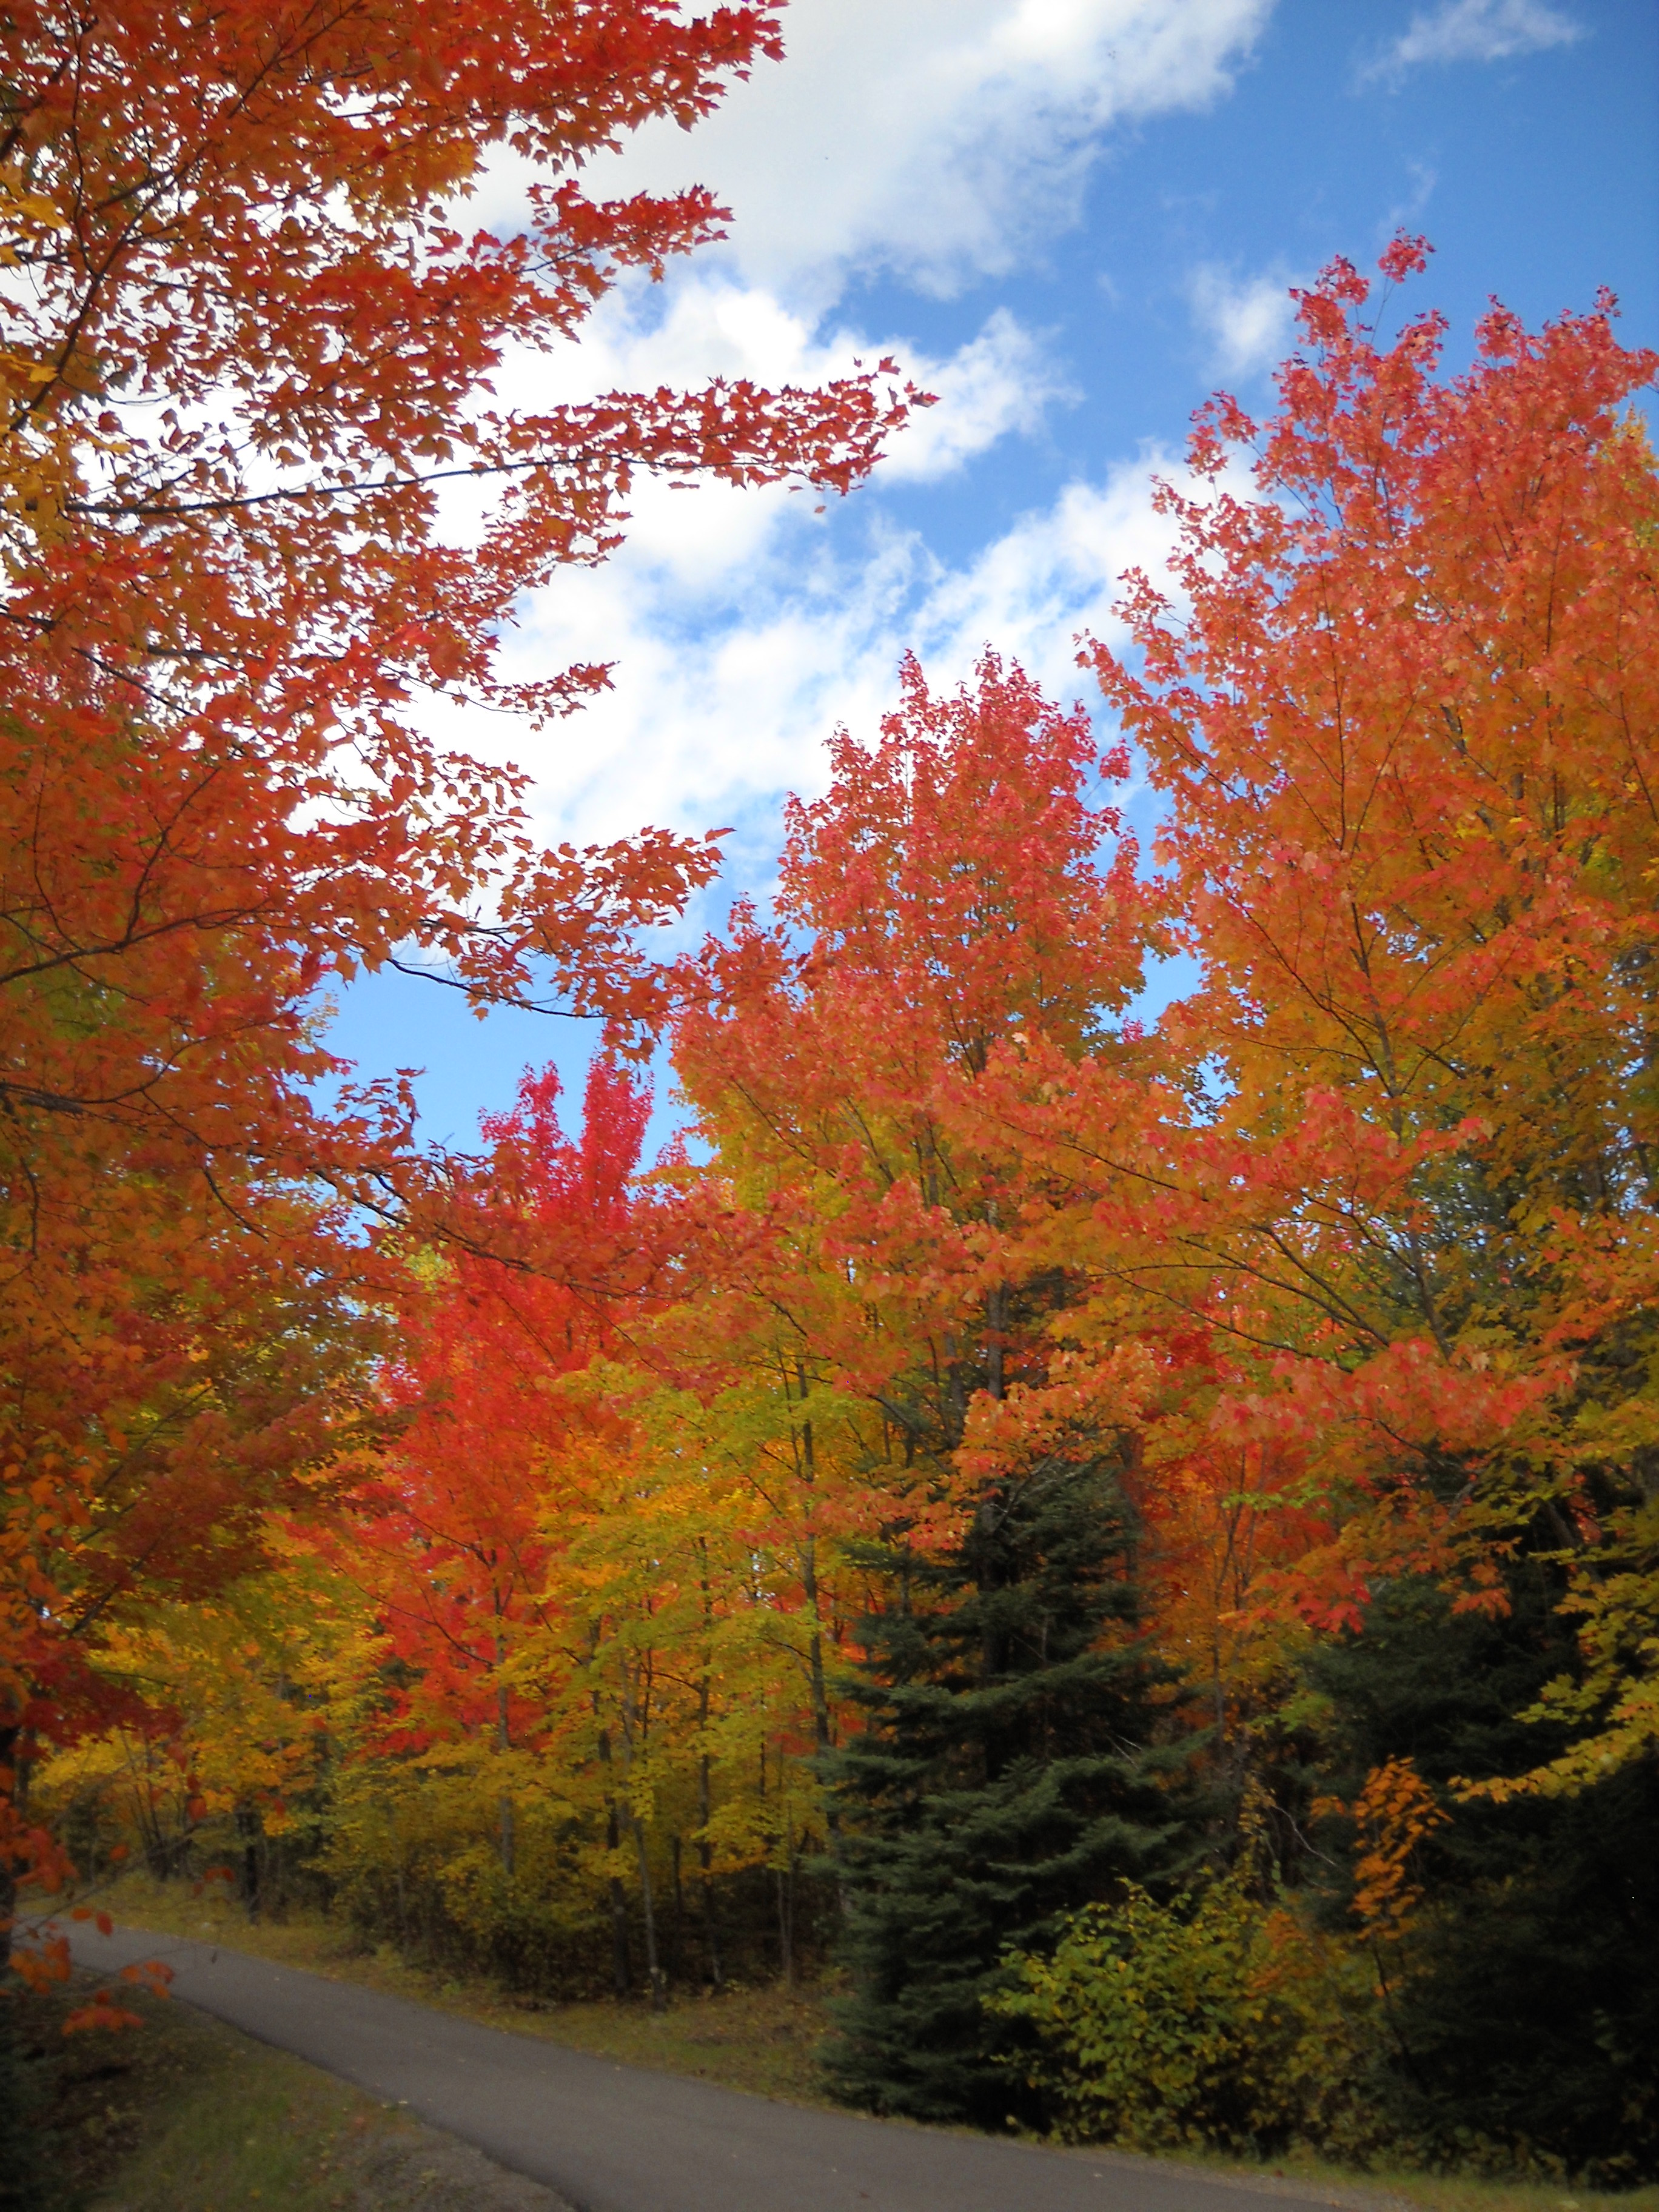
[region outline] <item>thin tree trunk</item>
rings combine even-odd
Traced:
[[[644,1823],[630,1811],[629,1819],[635,1838],[641,1886],[647,1966],[653,2010],[659,2012],[665,2007],[665,1982],[659,1960],[653,1893]]]
[[[808,1650],[808,1674],[816,1751],[820,1763],[833,1744],[821,1626],[820,1587],[817,1575],[816,1536],[808,1532],[799,1546],[799,1560],[803,1594],[811,1625]],[[847,1887],[842,1867],[840,1817],[832,1799],[826,1807],[829,1852],[835,1872],[836,1896],[838,1916],[844,1923],[847,1914]],[[815,1446],[811,1422],[803,1421],[801,1431],[801,1466],[804,1480],[810,1489],[816,1482]],[[808,1389],[805,1366],[797,1364],[797,1384],[803,1399]]]
[[[141,1834],[148,1869],[155,1880],[165,1880],[172,1871],[165,1836],[156,1808],[155,1792],[151,1778],[153,1765],[152,1748],[147,1738],[143,1745],[143,1766],[142,1774],[136,1777],[133,1790],[133,1802],[136,1821]],[[129,1751],[129,1766],[133,1763]]]
[[[20,1771],[21,1762],[18,1753],[21,1730],[15,1724],[0,1726],[0,1803],[10,1802],[21,1811]],[[7,1941],[15,1913],[17,1884],[16,1871],[9,1851],[0,1851],[0,1942],[8,1955],[0,1958],[0,1983],[8,1978],[9,1945]]]
[[[608,1881],[613,1942],[613,1978],[616,1994],[620,2000],[630,1996],[632,1983],[625,1892],[619,1877],[613,1871]],[[614,1854],[620,1846],[620,1814],[615,1793],[608,1785],[605,1799],[608,1850]],[[609,1731],[601,1729],[599,1737],[599,1757],[609,1779],[611,1760]]]
[[[706,1647],[699,1687],[698,1728],[701,1749],[699,1765],[699,1832],[697,1846],[700,1868],[704,1948],[711,1985],[717,1990],[724,1986],[713,1866],[713,1850],[708,1831],[712,1814],[712,1762],[706,1748],[711,1711],[712,1648]],[[705,1632],[712,1638],[712,1601],[707,1571],[707,1543],[700,1538],[698,1547],[703,1569],[701,1583]]]
[[[240,1803],[234,1810],[234,1825],[242,1845],[242,1883],[243,1899],[249,1920],[257,1921],[260,1916],[260,1888],[257,1820],[252,1808]]]
[[[634,1837],[640,1880],[647,1967],[653,2011],[663,2010],[665,2002],[665,1985],[659,1956],[653,1888],[645,1826],[629,1798],[628,1818]],[[648,1686],[644,1703],[636,1698],[634,1677],[624,1662],[621,1702],[624,1754],[630,1776],[636,1761],[644,1757],[647,1746],[650,1714]]]
[[[1000,1401],[1005,1398],[1005,1340],[1007,1327],[1009,1295],[1007,1286],[1003,1284],[991,1291],[987,1296],[988,1349],[988,1392],[993,1399]],[[991,1216],[994,1222],[994,1208]]]
[[[712,1845],[707,1832],[711,1812],[710,1759],[705,1753],[699,1763],[699,1809],[701,1831],[697,1845],[700,1866],[704,1948],[711,1984],[716,1990],[723,1987],[723,1972],[714,1878]]]
[[[495,1620],[495,1661],[496,1673],[497,1748],[503,1755],[510,1750],[509,1703],[507,1686],[504,1678],[505,1646],[502,1631],[502,1601],[499,1584],[492,1583]],[[511,1793],[503,1790],[499,1802],[499,1853],[503,1871],[510,1879],[515,1872],[514,1808]]]
[[[682,1873],[682,1837],[675,1831],[671,1838],[673,1909],[672,1954],[672,1972],[676,1981],[683,1981],[684,1978],[684,1909]]]
[[[795,1984],[793,1942],[794,1901],[794,1847],[792,1825],[786,1824],[786,1866],[775,1869],[781,1966],[785,1988],[793,1990]]]

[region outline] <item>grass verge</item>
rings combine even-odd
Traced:
[[[514,1996],[481,1980],[460,1981],[410,1962],[388,1944],[367,1951],[352,1934],[319,1915],[295,1911],[281,1922],[253,1923],[222,1890],[198,1894],[184,1883],[161,1884],[137,1874],[123,1879],[106,1907],[128,1926],[200,1939],[452,2011],[483,2024],[582,2048],[627,2063],[703,2078],[723,2086],[822,2107],[830,2106],[817,2065],[817,2051],[828,2027],[823,1990],[734,1987],[716,1996],[680,1996],[657,2015],[642,2002],[546,2004]],[[1268,2188],[1279,2180],[1328,2202],[1370,2203],[1384,2197],[1431,2212],[1659,2212],[1659,2187],[1615,2194],[1548,2185],[1374,2168],[1362,2174],[1310,2157],[1289,2155],[1269,2168],[1212,2156],[1190,2160],[1207,2172]]]
[[[1574,2189],[1560,2183],[1532,2183],[1490,2179],[1476,2176],[1437,2175],[1380,2166],[1359,2172],[1304,2154],[1289,2154],[1270,2166],[1216,2156],[1194,2155],[1189,2162],[1218,2178],[1237,2179],[1264,2191],[1285,2186],[1334,2204],[1422,2208],[1422,2212],[1659,2212],[1659,2188],[1649,2187],[1621,2193]]]
[[[477,2151],[365,2096],[345,2083],[181,2005],[124,1990],[122,2002],[142,2016],[140,2027],[61,2036],[61,2016],[92,1987],[91,1977],[76,1977],[76,1986],[46,1999],[27,1999],[30,2038],[52,2055],[55,2091],[48,2116],[50,2159],[61,2204],[94,2212],[240,2212],[247,2206],[280,2207],[280,2212],[562,2212],[551,2192],[495,2166]]]
[[[549,2003],[514,1995],[483,1980],[459,1980],[407,1960],[389,1943],[368,1950],[349,1930],[317,1915],[295,1911],[280,1921],[249,1922],[244,1911],[214,1884],[198,1893],[186,1882],[163,1883],[134,1874],[97,1899],[125,1926],[208,1942],[450,2011],[482,2024],[580,2048],[628,2063],[703,2078],[724,2087],[827,2107],[815,2057],[827,2027],[822,1992],[734,1985],[716,1996],[677,1994],[663,2014],[653,2014],[646,2002]]]

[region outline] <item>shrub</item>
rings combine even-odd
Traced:
[[[1058,2131],[1073,2140],[1110,2141],[1146,2151],[1206,2146],[1267,2152],[1298,2139],[1352,2153],[1365,2148],[1370,2130],[1363,2096],[1373,1978],[1352,1947],[1318,1940],[1284,1905],[1262,1905],[1236,1874],[1164,1905],[1133,1884],[1113,1904],[1091,1905],[1072,1919],[1051,1958],[1012,1958],[1018,1986],[987,2001],[994,2014],[1024,2024],[1036,2047],[1018,2062],[1022,2079],[1042,2095]]]

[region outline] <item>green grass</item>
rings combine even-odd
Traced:
[[[64,2185],[63,2203],[89,2212],[241,2212],[254,2205],[308,2212],[560,2212],[552,2193],[494,2166],[480,2154],[289,2055],[274,2051],[185,2005],[123,1990],[121,2002],[141,2016],[138,2027],[61,2036],[61,2016],[94,1986],[90,1977],[77,1976],[70,1990],[29,2003],[32,2039],[56,2055],[52,2160]]]
[[[729,2087],[799,2103],[829,2106],[816,2061],[816,2049],[828,2030],[821,1994],[765,1987],[732,1989],[716,1996],[687,1996],[671,2002],[664,2013],[654,2014],[646,2006],[611,2002],[561,2005],[538,2018],[507,2009],[497,2016],[498,2024],[544,2033],[551,2039],[628,2063],[701,2077]]]
[[[87,1990],[79,1988],[61,1997],[26,2001],[40,2010],[28,2023],[45,2048],[61,2051],[52,2120],[54,2157],[70,2197],[103,2212],[233,2212],[261,2203],[290,2212],[328,2212],[358,2201],[352,2178],[367,2144],[401,2124],[347,2085],[176,2004],[123,1990],[123,2002],[142,2017],[139,2028],[87,2031],[60,2040],[59,2017]]]
[[[1218,2174],[1246,2177],[1263,2185],[1280,2177],[1303,2189],[1316,2190],[1335,2199],[1385,2198],[1432,2212],[1659,2212],[1659,2188],[1650,2187],[1617,2194],[1576,2188],[1562,2184],[1535,2184],[1468,2177],[1431,2175],[1380,2166],[1361,2173],[1311,2157],[1294,2154],[1271,2166],[1243,2166],[1235,2160],[1204,2159],[1194,2161]]]
[[[655,2015],[643,2002],[545,2004],[513,1996],[482,1980],[459,1981],[404,1960],[390,1944],[368,1951],[347,1931],[319,1916],[295,1911],[282,1922],[253,1923],[222,1892],[196,1895],[184,1884],[162,1885],[135,1875],[125,1879],[106,1902],[114,1917],[131,1926],[192,1936],[456,2012],[486,2025],[542,2037],[629,2063],[700,2077],[731,2087],[819,2106],[829,2105],[815,2057],[827,2028],[823,1990],[738,1987],[715,1996],[684,1996]],[[1311,2193],[1360,2203],[1388,2198],[1432,2212],[1659,2212],[1659,2187],[1617,2195],[1572,2188],[1375,2169],[1362,2174],[1310,2158],[1288,2156],[1273,2166],[1249,2166],[1220,2157],[1194,2160],[1206,2171],[1262,2184],[1279,2177]]]

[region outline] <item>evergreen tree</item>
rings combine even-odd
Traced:
[[[1014,2030],[987,2017],[981,2000],[1002,1981],[1004,1949],[1041,1950],[1056,1937],[1060,1919],[1129,1875],[1142,1880],[1168,1860],[1179,1823],[1165,1781],[1184,1753],[1156,1747],[1172,1698],[1172,1676],[1148,1658],[1137,1633],[1133,1517],[1110,1462],[1049,1459],[984,1499],[961,1546],[946,1556],[879,1561],[894,1578],[895,1603],[865,1621],[863,1668],[847,1687],[866,1726],[825,1762],[838,1816],[837,1865],[846,1912],[843,1954],[854,1981],[828,2063],[832,2087],[846,2101],[919,2119],[1000,2125],[1030,2100],[1006,2063]]]
[[[1395,1757],[1411,1757],[1451,1817],[1422,1849],[1428,1920],[1389,2000],[1392,2050],[1380,2091],[1402,2133],[1431,2155],[1461,2157],[1479,2141],[1543,2155],[1602,2184],[1625,2184],[1659,2175],[1659,1775],[1652,1762],[1630,1765],[1577,1796],[1460,1801],[1450,1784],[1520,1774],[1566,1748],[1568,1730],[1516,1720],[1544,1682],[1573,1667],[1575,1640],[1556,1608],[1565,1586],[1559,1565],[1536,1554],[1518,1559],[1509,1575],[1507,1618],[1454,1613],[1446,1595],[1427,1578],[1401,1577],[1377,1589],[1359,1632],[1314,1652],[1309,1672],[1334,1710],[1342,1763],[1321,1781],[1350,1796],[1368,1771]],[[1339,1884],[1329,1899],[1334,1916],[1346,1922],[1347,1891]]]

